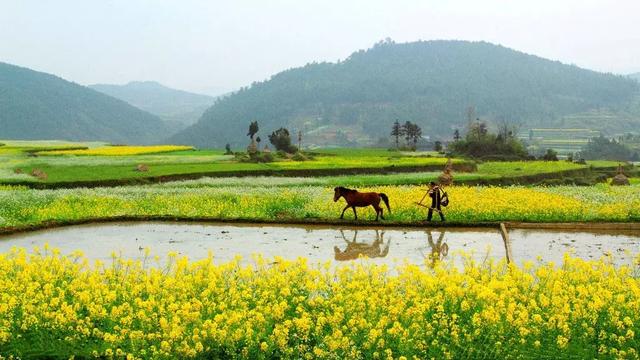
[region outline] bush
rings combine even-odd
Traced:
[[[299,161],[304,161],[308,160],[307,157],[300,152],[297,152],[292,158],[292,160]]]
[[[267,163],[275,161],[275,157],[270,153],[266,153],[254,153],[250,156],[246,154],[236,154],[236,161],[244,163]]]
[[[255,153],[251,153],[247,161],[244,162],[248,162],[261,163],[266,163],[273,162],[275,159],[273,155],[269,152],[257,152]]]
[[[528,154],[522,142],[515,137],[513,131],[504,131],[499,134],[489,133],[485,123],[479,123],[471,126],[465,138],[454,142],[448,147],[452,155],[464,156],[479,159],[493,158],[497,159],[501,158],[511,160],[519,160],[526,159]]]
[[[631,160],[634,154],[628,147],[621,143],[608,139],[601,135],[600,137],[592,138],[584,148],[581,153],[581,157],[588,160],[609,160],[626,161]]]
[[[229,145],[228,142],[225,146],[225,155],[233,155],[233,151],[231,149],[230,143]]]
[[[557,153],[555,150],[551,149],[547,149],[546,153],[541,157],[542,160],[547,161],[558,161],[557,154]]]
[[[285,128],[280,128],[272,133],[269,137],[270,141],[278,151],[283,151],[287,153],[294,153],[298,150],[296,146],[292,145],[289,131]]]

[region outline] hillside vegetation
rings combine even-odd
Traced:
[[[159,118],[122,101],[77,84],[67,81],[55,76],[0,62],[0,138],[9,139],[60,139],[77,141],[98,140],[116,143],[127,143],[140,144],[153,143],[172,134],[174,127],[168,125]]]
[[[134,106],[158,116],[167,121],[175,121],[181,123],[185,127],[194,123],[200,118],[204,111],[214,103],[215,98],[205,95],[197,94],[170,88],[153,81],[136,81],[123,85],[98,84],[88,86],[93,89],[124,101]]]
[[[638,83],[626,77],[600,73],[548,60],[484,42],[448,41],[427,41],[401,44],[382,42],[370,49],[356,52],[343,61],[335,63],[315,63],[282,72],[263,82],[256,83],[216,102],[195,125],[170,138],[168,142],[208,146],[221,146],[228,142],[237,145],[246,145],[246,125],[256,119],[266,134],[282,126],[304,131],[307,144],[366,144],[388,136],[392,122],[410,120],[421,126],[425,135],[450,136],[454,128],[462,128],[468,119],[467,108],[474,107],[473,116],[496,122],[507,120],[529,126],[557,126],[561,117],[600,108],[622,108],[635,99],[638,92]],[[620,127],[632,127],[631,123],[623,122]]]

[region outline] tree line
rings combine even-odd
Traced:
[[[408,148],[415,151],[417,147],[418,140],[422,137],[422,131],[421,127],[415,124],[410,121],[406,121],[403,125],[397,120],[393,123],[391,134],[395,140],[395,145],[397,150],[400,150],[400,139],[403,138],[406,142]]]

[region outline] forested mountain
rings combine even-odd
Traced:
[[[246,129],[250,121],[258,120],[262,136],[284,125],[294,132],[302,128],[306,144],[365,144],[387,136],[394,120],[411,121],[421,126],[425,135],[449,137],[454,128],[463,127],[469,115],[492,121],[508,121],[529,126],[555,126],[564,116],[596,109],[624,107],[638,95],[638,83],[626,77],[600,73],[548,60],[485,42],[449,41],[432,41],[398,44],[388,41],[376,44],[373,48],[356,52],[343,61],[335,63],[315,63],[282,72],[263,82],[256,83],[218,101],[206,111],[198,123],[172,137],[169,141],[202,146],[221,146],[228,142],[236,146],[247,144]]]
[[[0,139],[53,139],[76,140],[99,140],[117,143],[143,144],[157,142],[169,136],[175,131],[173,126],[167,124],[159,118],[122,101],[77,84],[67,81],[55,76],[0,62]]]
[[[98,84],[88,86],[93,89],[127,102],[134,106],[158,116],[165,120],[183,123],[185,127],[194,123],[200,118],[204,111],[214,103],[215,98],[206,95],[196,94],[180,90],[172,89],[152,81],[136,81],[123,85],[118,85]]]

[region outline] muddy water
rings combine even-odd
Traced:
[[[109,223],[82,225],[4,236],[0,237],[0,252],[5,252],[15,246],[30,248],[37,246],[41,247],[46,243],[61,250],[65,255],[79,249],[90,259],[110,260],[113,251],[127,258],[144,259],[144,248],[149,247],[152,255],[165,256],[170,250],[193,259],[205,258],[211,250],[217,262],[226,262],[239,255],[248,263],[254,253],[268,257],[280,256],[285,258],[306,257],[313,262],[326,262],[339,263],[355,259],[360,255],[367,255],[369,260],[357,260],[393,265],[405,259],[413,263],[427,265],[436,258],[447,259],[454,257],[461,252],[471,253],[476,260],[482,261],[488,258],[502,259],[505,255],[505,247],[501,236],[497,229],[472,228],[447,228],[426,230],[397,228],[375,229],[317,226],[286,226],[143,222],[139,223]],[[511,229],[510,233],[514,261],[518,263],[528,260],[554,261],[560,263],[565,252],[571,252],[576,256],[586,259],[596,259],[610,252],[617,264],[629,263],[640,251],[640,232],[621,232],[593,233]]]

